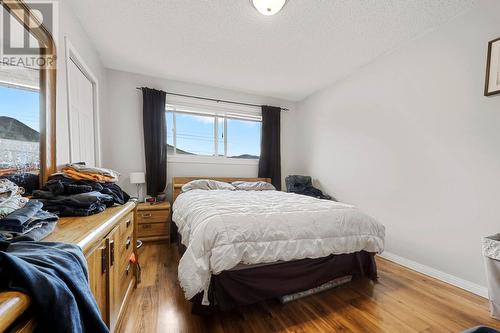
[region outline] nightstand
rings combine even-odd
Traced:
[[[170,237],[170,225],[171,213],[170,204],[168,201],[152,205],[148,203],[141,203],[137,205],[137,219],[136,217],[137,225],[137,239],[144,241],[151,241],[168,240]]]

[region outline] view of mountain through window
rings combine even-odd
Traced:
[[[215,118],[210,116],[204,116],[178,113],[176,115],[176,146],[179,153],[187,152],[192,154],[209,156],[214,155],[214,144]]]
[[[167,126],[167,132],[168,154],[207,156],[224,156],[229,158],[250,159],[258,159],[260,155],[261,121],[254,117],[248,119],[238,117],[238,118],[222,115],[201,114],[173,111],[168,111],[166,116]]]
[[[38,174],[40,167],[40,114],[41,110],[40,99],[40,69],[37,64],[29,64],[4,56],[0,62],[0,176],[18,174]],[[23,25],[16,20],[4,18],[4,27],[8,22],[10,29],[9,39],[5,39],[4,33],[0,37],[0,44],[3,50],[8,45],[13,45],[17,47],[25,45],[28,37],[31,50],[39,47],[38,41],[27,31]]]
[[[227,119],[227,139],[228,151],[227,153],[228,157],[239,158],[244,158],[255,159],[260,157],[261,126],[261,122],[236,119]]]
[[[38,171],[40,167],[39,144],[40,139],[39,98],[39,92],[32,90],[0,85],[0,120],[0,175],[8,174],[16,171],[29,172]]]

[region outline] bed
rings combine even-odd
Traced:
[[[211,179],[224,182],[245,181],[250,182],[261,181],[270,183],[270,179],[252,178],[174,177],[173,182],[173,219],[178,231],[179,249],[182,255],[179,264],[179,281],[186,298],[195,304],[194,312],[205,306],[216,305],[225,310],[314,288],[335,279],[347,276],[377,278],[377,271],[374,256],[384,250],[385,227],[351,205],[322,200],[290,193],[271,191],[192,190],[181,194],[181,186],[197,179]]]

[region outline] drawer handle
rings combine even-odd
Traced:
[[[127,276],[128,276],[131,266],[130,262],[127,266],[126,271],[125,272]]]
[[[128,238],[125,245],[126,249],[128,250],[131,244],[131,240],[129,236]]]
[[[107,272],[107,267],[108,263],[107,262],[108,260],[107,249],[106,247],[102,247],[101,249],[100,247],[101,253],[101,273],[103,274]]]
[[[115,261],[115,244],[114,240],[110,240],[110,266],[113,266]]]
[[[144,229],[151,229],[152,227],[152,225],[148,224],[143,224],[142,227]]]
[[[126,221],[126,228],[129,228],[131,224],[131,220],[130,219]]]
[[[149,218],[153,215],[150,213],[145,213],[147,214],[142,214],[142,217],[145,218]]]

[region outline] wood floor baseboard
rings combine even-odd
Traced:
[[[414,261],[397,255],[386,251],[378,256],[388,260],[410,269],[452,285],[470,292],[475,294],[484,298],[488,298],[488,291],[487,287],[483,286],[477,284],[452,275]]]

